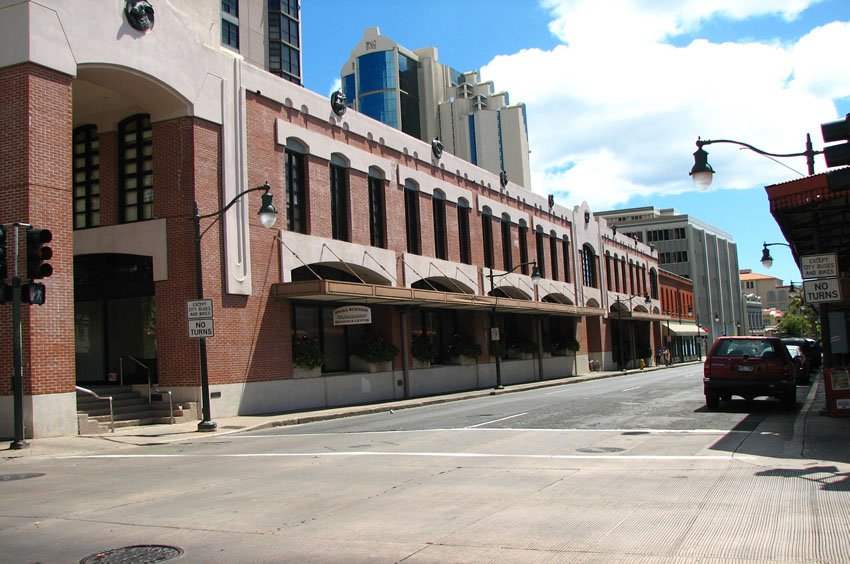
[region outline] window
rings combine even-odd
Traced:
[[[307,206],[304,163],[305,161],[303,153],[299,151],[296,143],[288,140],[286,151],[286,196],[287,230],[300,233],[307,233]]]
[[[526,275],[529,275],[528,261],[529,263],[528,246],[528,227],[525,220],[520,220],[518,225],[519,247],[521,267],[521,272]]]
[[[452,338],[457,332],[457,315],[455,310],[437,310],[421,309],[411,315],[411,330],[413,339],[423,334],[429,338],[438,354],[432,363],[439,364],[447,362],[447,351]]]
[[[611,262],[612,258],[610,252],[606,251],[605,258],[606,287],[608,291],[612,291],[612,279]]]
[[[562,243],[564,259],[564,279],[567,283],[571,282],[570,262],[570,243],[566,234],[563,237]]]
[[[501,223],[501,234],[503,258],[503,270],[510,271],[513,267],[512,248],[511,225],[510,217],[506,214],[503,213]]]
[[[402,131],[418,139],[421,135],[419,105],[419,87],[418,78],[419,62],[400,53],[398,57],[399,65],[399,77],[401,120],[401,127]]]
[[[349,358],[350,342],[355,340],[350,336],[351,330],[346,326],[334,326],[333,321],[333,310],[339,305],[315,305],[297,304],[292,306],[292,333],[294,339],[304,336],[310,336],[316,339],[323,353],[325,362],[322,368],[322,372],[339,372],[349,370]]]
[[[331,218],[332,238],[337,240],[346,241],[350,241],[348,216],[349,204],[348,177],[347,168],[340,164],[339,157],[333,154],[330,166],[330,188]]]
[[[221,0],[221,44],[239,51],[239,23],[238,0]]]
[[[488,268],[494,268],[494,251],[493,244],[492,221],[490,209],[485,206],[482,210],[481,219],[482,217],[482,233],[484,252],[484,266]]]
[[[446,217],[446,208],[445,195],[439,190],[435,190],[432,199],[435,254],[436,258],[446,260],[448,255],[447,250]]]
[[[549,245],[550,247],[550,257],[552,270],[551,271],[551,278],[554,280],[558,280],[558,241],[554,231],[550,233]]]
[[[269,0],[268,7],[269,71],[296,84],[301,84],[300,14],[297,0]]]
[[[419,192],[418,187],[413,182],[405,185],[404,193],[405,201],[405,214],[407,245],[407,252],[415,254],[421,254],[421,245],[419,227],[420,220],[419,209]]]
[[[597,287],[597,274],[595,266],[595,254],[591,246],[587,244],[585,244],[582,249],[581,257],[582,259],[583,281],[584,286],[593,287]]]
[[[154,201],[152,159],[152,128],[148,114],[138,114],[119,122],[119,180],[120,202],[120,222],[127,223],[154,218],[153,199]]]
[[[75,129],[73,135],[73,203],[74,229],[79,229],[99,226],[101,222],[101,215],[99,153],[99,139],[95,125],[85,125]]]
[[[370,169],[370,173],[368,179],[368,186],[370,234],[370,243],[373,247],[386,248],[385,227],[386,210],[385,205],[384,181],[382,177],[373,175],[373,169]]]
[[[535,233],[536,243],[536,262],[541,278],[545,278],[545,260],[544,237],[542,230],[538,227]]]
[[[471,210],[468,203],[464,198],[458,200],[457,214],[458,212],[458,222],[460,257],[461,262],[465,264],[471,264],[470,222],[469,221]]]

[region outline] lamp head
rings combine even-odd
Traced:
[[[540,282],[542,277],[539,269],[538,269],[536,261],[532,263],[532,270],[531,274],[532,282],[537,286]]]
[[[698,140],[698,148],[694,154],[694,165],[690,173],[695,184],[700,190],[707,190],[711,184],[715,172],[711,166],[707,161],[708,153],[702,147]]]
[[[773,260],[766,243],[764,243],[762,254],[761,263],[765,268],[772,268]]]
[[[267,228],[273,227],[276,221],[277,215],[277,211],[272,202],[273,195],[269,193],[270,187],[267,183],[265,186],[265,191],[262,195],[262,204],[258,213],[262,225]]]

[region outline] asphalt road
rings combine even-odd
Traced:
[[[776,401],[730,402],[719,412],[705,411],[699,364],[608,379],[295,426],[206,438],[105,455],[4,460],[2,475],[19,477],[0,481],[0,559],[6,562],[77,562],[100,551],[176,547],[183,562],[768,562],[846,562],[850,551],[850,500],[845,479],[850,468],[802,459],[795,452],[795,411],[783,410]]]

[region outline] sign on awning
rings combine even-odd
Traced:
[[[838,277],[838,262],[836,253],[825,253],[827,254],[809,255],[804,255],[800,256],[801,275],[804,279],[817,278],[834,278]]]
[[[836,302],[842,301],[842,296],[840,282],[836,277],[832,279],[826,279],[806,281],[803,282],[804,298],[805,302],[809,304]]]
[[[366,324],[372,323],[371,307],[354,305],[340,307],[333,310],[333,322],[335,326]]]

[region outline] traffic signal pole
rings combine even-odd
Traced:
[[[11,449],[17,450],[29,447],[29,443],[25,438],[23,415],[23,375],[22,342],[21,301],[21,278],[16,275],[11,278],[12,285],[13,349],[13,377],[12,381],[14,410],[14,439],[10,445]]]

